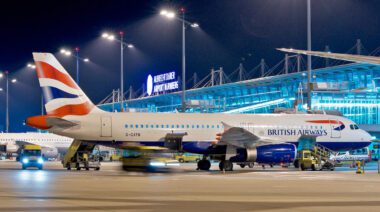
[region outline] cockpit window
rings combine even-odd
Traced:
[[[350,127],[351,130],[356,130],[360,128],[355,124],[351,124]]]

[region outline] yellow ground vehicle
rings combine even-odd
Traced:
[[[20,152],[19,161],[20,161],[22,165],[22,169],[26,169],[30,167],[35,167],[39,169],[43,169],[43,165],[44,161],[42,156],[41,147],[37,145],[23,145]]]
[[[318,160],[312,156],[312,152],[309,150],[302,150],[298,152],[298,160],[299,166],[301,169],[302,170],[310,169],[315,170],[318,168],[319,168]]]
[[[319,170],[327,169],[333,171],[334,169],[334,164],[333,164],[327,160],[322,158],[320,155],[316,154],[316,151],[306,150],[301,150],[299,151],[298,152],[297,159],[295,163],[296,168],[301,168],[301,170],[311,169],[312,171]]]
[[[121,157],[119,154],[112,154],[110,157],[110,161],[112,162],[113,161],[119,161]]]
[[[171,153],[165,153],[166,148],[156,147],[150,147],[141,146],[137,147],[127,147],[127,153],[122,159],[122,166],[124,170],[129,171],[146,171],[150,172],[163,171],[169,171],[171,167],[175,166],[179,166],[178,161],[173,159]]]
[[[179,153],[174,156],[174,159],[180,162],[180,163],[189,162],[198,162],[201,158],[201,156],[196,154],[184,153]]]

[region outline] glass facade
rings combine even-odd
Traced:
[[[305,71],[293,73],[273,76],[199,88],[191,89],[186,91],[187,112],[194,112],[211,113],[215,112],[234,113],[271,113],[277,107],[292,108],[297,104],[302,109],[306,103],[306,96],[307,88]],[[312,109],[317,110],[339,110],[346,117],[360,124],[380,124],[380,117],[379,108],[380,98],[379,93],[380,89],[380,66],[365,64],[349,64],[314,70],[312,74]],[[153,96],[146,96],[125,101],[125,107],[131,111],[152,112],[174,112],[181,107],[181,92],[175,92],[173,93],[164,94]],[[120,103],[99,105],[102,109],[110,111],[116,110],[120,110]]]

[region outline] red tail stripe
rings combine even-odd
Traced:
[[[343,124],[343,122],[335,120],[313,120],[309,121],[305,121],[310,123],[325,124]]]
[[[75,105],[66,105],[52,111],[49,111],[48,114],[49,115],[60,117],[63,117],[67,115],[87,115],[91,110],[94,106],[90,103],[88,102],[86,102],[81,104]]]
[[[38,78],[47,78],[56,80],[61,82],[70,87],[75,89],[79,89],[75,82],[72,80],[70,76],[59,71],[55,68],[49,64],[45,62],[44,62],[39,61],[35,62]]]

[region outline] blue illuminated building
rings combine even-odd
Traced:
[[[233,82],[222,83],[222,80],[215,79],[195,88],[190,89],[186,91],[187,108],[187,112],[192,112],[213,113],[217,112],[228,113],[272,113],[276,107],[292,108],[298,105],[298,108],[302,110],[306,104],[306,81],[307,79],[306,72],[292,72],[294,73],[283,74]],[[359,64],[355,63],[318,69],[313,70],[312,83],[312,110],[338,110],[346,117],[361,125],[362,128],[366,129],[375,136],[380,137],[378,126],[380,123],[380,66],[365,64]],[[181,107],[181,92],[177,91],[171,93],[148,96],[143,94],[140,98],[129,99],[125,101],[125,107],[132,111],[157,112],[174,112]],[[101,108],[109,111],[116,110],[120,110],[120,104],[110,102],[99,105]]]

